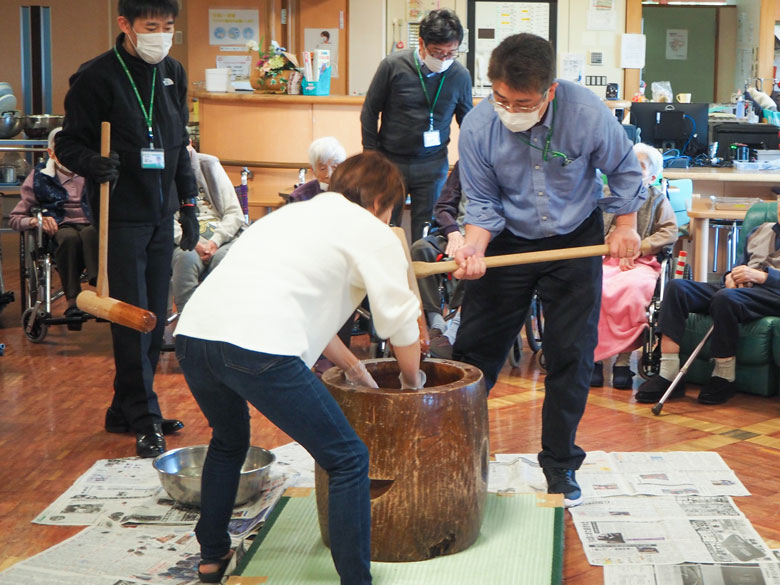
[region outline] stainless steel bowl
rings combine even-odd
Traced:
[[[46,139],[51,130],[62,125],[64,116],[60,115],[54,115],[45,114],[41,115],[25,115],[23,122],[23,129],[28,139],[39,140]]]
[[[23,118],[18,111],[11,111],[0,114],[0,139],[8,139],[18,135],[22,128]]]
[[[171,498],[180,503],[199,506],[200,504],[202,470],[207,450],[206,444],[170,450],[154,458],[153,465],[158,473],[162,486]],[[235,504],[239,505],[247,502],[262,490],[268,477],[270,467],[277,457],[268,450],[251,445],[242,469]]]

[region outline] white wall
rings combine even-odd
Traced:
[[[349,38],[348,42],[349,62],[349,86],[347,90],[350,95],[361,95],[366,93],[378,65],[385,55],[385,23],[386,13],[384,0],[349,0]]]

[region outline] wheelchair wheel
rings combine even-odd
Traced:
[[[541,302],[535,292],[532,299],[525,325],[526,336],[529,348],[535,353],[541,351],[544,325]]]
[[[515,339],[510,350],[508,357],[509,364],[513,367],[519,367],[522,356],[522,349],[523,345],[522,334],[521,332]]]
[[[542,372],[546,373],[547,369],[546,364],[546,358],[543,351],[541,350],[535,354],[535,358],[538,366],[542,371]]]
[[[21,324],[26,337],[33,343],[41,343],[47,335],[48,327],[44,319],[45,315],[39,313],[33,324],[31,325],[36,310],[33,307],[26,309],[22,315]]]

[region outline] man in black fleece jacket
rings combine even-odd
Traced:
[[[419,49],[410,48],[398,51],[389,55],[380,63],[368,90],[361,113],[362,141],[364,150],[379,150],[398,166],[404,177],[407,191],[411,197],[412,242],[421,238],[424,224],[431,219],[432,210],[448,174],[447,145],[449,141],[451,121],[454,114],[459,125],[473,105],[471,79],[467,70],[455,60],[463,35],[463,28],[455,12],[445,9],[431,11],[420,23]],[[400,225],[403,206],[398,206],[394,211],[391,220],[393,224]],[[382,125],[377,129],[379,114]]]
[[[108,276],[110,297],[153,311],[158,323],[149,335],[111,323],[115,364],[114,397],[106,415],[105,427],[108,432],[136,432],[136,453],[142,457],[153,457],[165,451],[164,435],[179,430],[184,425],[176,419],[163,419],[153,385],[165,323],[173,246],[173,213],[179,209],[183,233],[180,247],[192,250],[199,236],[194,204],[197,187],[185,147],[189,143],[186,128],[188,117],[186,75],[180,63],[168,57],[178,5],[176,0],[119,0],[118,23],[122,31],[113,49],[82,65],[70,81],[70,88],[65,100],[66,117],[56,143],[56,157],[69,168],[86,178],[90,212],[95,221],[99,215],[97,211],[99,183],[111,181],[108,242]],[[111,123],[111,153],[108,158],[99,155],[101,124],[104,120]]]

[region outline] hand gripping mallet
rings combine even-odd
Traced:
[[[156,316],[152,312],[109,297],[107,266],[108,244],[109,198],[109,182],[103,182],[100,186],[99,247],[97,291],[85,290],[78,295],[76,300],[78,308],[99,318],[134,329],[143,333],[147,333],[153,330],[156,324]],[[103,122],[101,128],[101,156],[108,157],[110,152],[110,123]]]
[[[686,373],[688,369],[701,350],[713,331],[714,325],[709,328],[709,329],[681,368],[676,376],[672,381],[667,389],[657,404],[652,409],[653,414],[657,416],[660,414],[664,404],[667,399],[671,394],[679,382]]]

